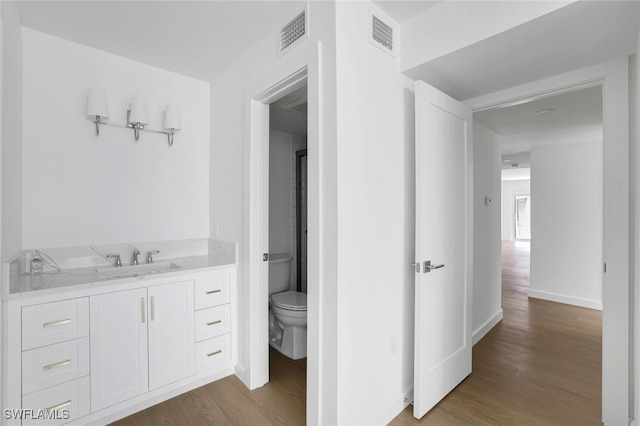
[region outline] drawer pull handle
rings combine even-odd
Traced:
[[[221,320],[216,320],[214,321],[205,323],[207,324],[205,325],[209,326],[221,323],[223,321]]]
[[[206,292],[207,295],[221,292],[223,290],[219,289],[215,289],[217,290],[211,290]]]
[[[63,319],[65,320],[61,320],[49,322],[43,324],[43,327],[46,328],[54,326],[63,325],[71,323],[72,320],[70,319]]]
[[[67,359],[67,360],[43,366],[43,370],[50,370],[59,367],[65,366],[71,364],[72,360],[71,359]]]
[[[64,402],[57,405],[46,408],[44,408],[44,411],[50,412],[51,411],[55,411],[68,406],[72,404],[72,400],[68,400]]]
[[[222,350],[218,350],[207,354],[207,357],[209,357],[222,353]]]

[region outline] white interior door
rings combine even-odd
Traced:
[[[472,332],[471,327],[472,209],[472,113],[470,109],[454,99],[421,81],[416,81],[416,231],[415,334],[414,387],[414,417],[421,418],[471,372]]]

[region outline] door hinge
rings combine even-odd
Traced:
[[[269,255],[268,253],[264,253],[263,256],[263,261],[268,261],[269,259]]]

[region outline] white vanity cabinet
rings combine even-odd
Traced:
[[[194,303],[193,292],[193,280],[94,296],[90,297],[91,327],[91,364],[92,368],[91,399],[92,411],[97,411],[146,392],[190,376],[195,373],[193,318]]]
[[[22,408],[33,410],[33,414],[22,420],[24,425],[40,424],[57,425],[88,415],[90,411],[88,393],[89,389],[89,316],[88,299],[85,297],[23,307],[21,311],[22,363]],[[42,411],[47,412],[50,417],[45,419]]]
[[[153,287],[148,289],[148,299],[149,307],[148,311],[149,349],[149,385],[150,391],[195,374],[194,341],[194,290],[193,281],[179,283],[167,284]]]
[[[58,409],[61,414],[56,421],[45,420],[45,424],[105,424],[233,373],[234,331],[234,305],[236,286],[236,265],[232,264],[141,280],[120,281],[85,287],[76,291],[71,287],[59,292],[11,299],[7,303],[9,345],[3,390],[4,408],[26,410]],[[0,419],[2,425],[40,424],[24,418],[20,419]]]
[[[197,371],[200,375],[216,371],[231,363],[232,358],[231,347],[231,289],[237,280],[235,268],[225,268],[196,278],[195,285],[195,332]]]
[[[147,321],[146,308],[147,288],[103,294],[90,297],[91,327],[91,407],[94,412],[136,396],[148,391],[147,346]]]

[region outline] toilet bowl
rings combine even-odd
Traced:
[[[307,311],[306,294],[293,291],[284,292],[273,294],[270,299],[271,312],[274,318],[270,322],[270,345],[286,356],[294,360],[301,359],[306,357]]]
[[[288,290],[290,286],[290,270],[291,256],[287,254],[270,255],[269,266],[270,311],[269,316],[269,337],[270,345],[284,355],[294,360],[306,358],[307,310],[307,294]]]

